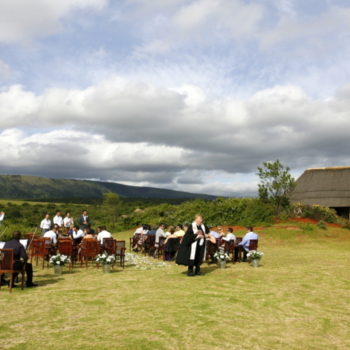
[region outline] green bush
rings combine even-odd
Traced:
[[[317,224],[318,228],[323,229],[321,230],[326,230],[328,229],[326,223],[322,220],[320,220]]]
[[[325,207],[323,207],[319,205],[307,205],[299,203],[297,203],[293,205],[293,213],[298,215],[304,218],[308,218],[313,219],[317,221],[324,221],[330,223],[336,223],[339,219],[335,210]]]

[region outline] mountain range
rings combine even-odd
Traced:
[[[212,199],[216,198],[215,196],[178,191],[149,187],[130,186],[112,182],[106,182],[86,180],[66,179],[57,179],[34,176],[20,175],[0,175],[0,198],[5,199],[45,200],[62,199],[98,199],[102,198],[103,194],[107,192],[111,192],[116,193],[122,197],[129,198],[145,198],[149,199],[153,198],[162,199],[194,199],[198,198],[205,199]]]

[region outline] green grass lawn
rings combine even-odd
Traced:
[[[107,275],[94,268],[75,268],[73,272],[57,276],[49,269],[35,268],[36,281],[41,285],[37,289],[16,290],[10,295],[7,289],[0,291],[0,349],[115,349],[136,350],[157,349],[178,350],[225,349],[316,349],[350,349],[350,232],[339,228],[324,230],[298,227],[272,227],[260,231],[259,249],[265,253],[260,268],[253,268],[245,263],[231,265],[223,271],[212,265],[203,265],[204,276],[189,278],[183,273],[185,269],[174,264],[153,270],[138,270],[133,267],[116,268],[115,272]],[[117,238],[129,238],[130,232],[116,234]]]

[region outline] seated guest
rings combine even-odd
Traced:
[[[5,243],[4,249],[14,249],[14,259],[15,261],[13,266],[14,270],[22,270],[23,266],[25,267],[26,277],[27,275],[26,284],[27,287],[35,287],[38,285],[33,283],[32,278],[33,280],[33,271],[32,264],[28,263],[28,257],[26,251],[24,247],[20,242],[21,237],[21,233],[19,231],[15,231],[12,235],[13,239]],[[17,274],[18,273],[14,274],[12,279],[13,283],[12,287],[15,287],[14,282],[17,278]],[[5,280],[0,281],[3,283]]]
[[[43,234],[48,231],[50,230],[51,226],[51,224],[50,215],[47,213],[42,221],[41,220],[40,227],[41,229]]]
[[[209,236],[209,238],[212,238],[209,240],[215,244],[217,239],[221,238],[222,236],[222,234],[221,233],[214,230],[213,227],[210,229]]]
[[[53,219],[53,223],[56,225],[57,225],[61,228],[63,225],[63,219],[61,215],[61,212],[59,211],[57,211]]]
[[[156,234],[157,229],[156,227],[152,227],[147,231],[146,235],[151,236],[155,236]]]
[[[56,246],[57,242],[57,236],[58,238],[57,232],[57,228],[55,227],[53,227],[53,229],[46,232],[45,233],[43,237],[46,238],[50,238],[50,243],[54,246]]]
[[[84,236],[84,232],[78,225],[74,225],[74,227],[72,233],[72,238],[76,244],[79,244],[82,240]]]
[[[101,245],[103,244],[103,240],[106,238],[112,238],[112,234],[109,232],[107,230],[106,226],[101,226],[98,228],[98,232],[97,239]]]
[[[173,227],[172,226],[169,230],[170,235],[168,235],[164,243],[164,252],[165,260],[173,260],[178,249],[180,244],[180,237],[176,236],[175,233],[175,228]]]
[[[136,229],[134,233],[134,235],[141,234],[147,234],[148,228],[147,230],[147,225],[142,225]]]
[[[83,241],[91,239],[96,239],[96,237],[95,232],[88,228],[85,228],[84,231],[84,236],[82,240]]]
[[[175,229],[174,235],[177,237],[182,238],[184,236],[185,232],[182,225],[177,225]]]
[[[235,261],[239,260],[238,259],[239,251],[243,251],[244,257],[243,256],[243,261],[247,261],[247,253],[249,250],[250,240],[258,240],[258,236],[257,234],[253,232],[253,227],[248,227],[248,231],[245,235],[242,240],[235,249]]]
[[[225,237],[222,238],[223,240],[227,242],[231,241],[235,241],[236,243],[236,237],[233,233],[233,228],[228,228],[228,232]]]
[[[163,237],[165,238],[166,236],[166,234],[164,230],[165,229],[165,225],[164,224],[160,224],[160,225],[156,231],[155,236],[155,245],[154,257],[156,257],[158,255],[159,245],[160,238]]]

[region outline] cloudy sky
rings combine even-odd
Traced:
[[[350,4],[347,0],[61,0],[0,0],[0,173],[109,180],[134,185],[145,185],[196,192],[229,195],[252,193],[256,187],[255,168],[264,161],[279,159],[291,167],[295,176],[310,166],[350,165]]]

